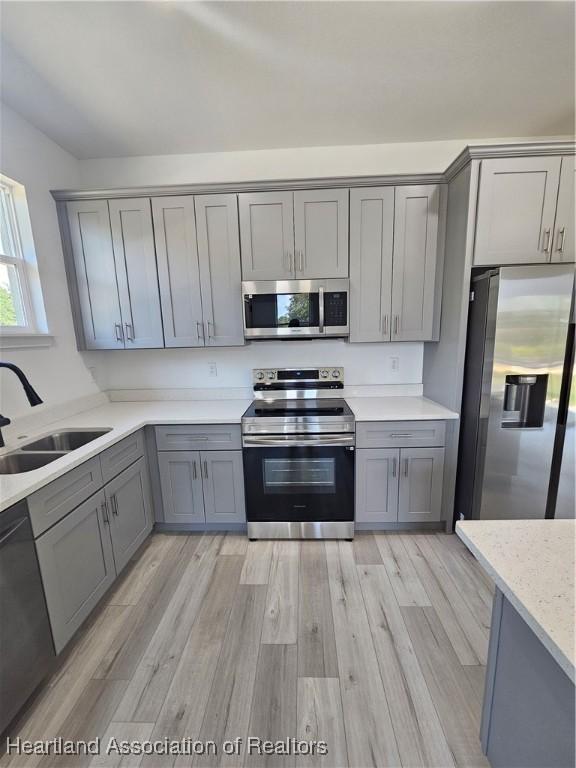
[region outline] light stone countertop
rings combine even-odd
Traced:
[[[575,682],[575,568],[576,520],[478,520],[474,521],[459,521],[456,526],[456,533],[475,556],[502,592],[526,622],[571,680]]]
[[[0,454],[19,448],[41,436],[71,428],[111,428],[110,432],[56,460],[36,470],[12,475],[0,475],[0,512],[144,426],[162,424],[240,424],[242,415],[252,402],[248,399],[218,399],[206,400],[112,402],[48,423],[44,423],[37,429],[27,428],[25,439],[9,442]],[[391,421],[458,418],[456,414],[423,397],[388,396],[380,397],[346,398],[358,421]]]
[[[431,420],[453,420],[459,417],[457,413],[433,401],[421,396],[387,396],[382,397],[347,397],[346,401],[354,413],[356,421],[408,421]]]

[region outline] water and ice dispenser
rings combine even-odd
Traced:
[[[545,410],[548,379],[548,374],[539,374],[535,375],[506,375],[505,382],[502,421],[502,428],[539,428],[543,426]]]

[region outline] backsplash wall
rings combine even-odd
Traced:
[[[351,344],[342,340],[313,340],[308,341],[275,341],[253,342],[243,347],[86,352],[82,354],[100,388],[104,390],[171,389],[251,388],[251,369],[259,367],[286,367],[331,365],[344,366],[346,385],[422,385],[423,343],[389,343]],[[216,375],[211,375],[210,366],[216,365]]]

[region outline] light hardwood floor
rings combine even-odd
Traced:
[[[478,737],[493,585],[468,551],[455,536],[363,534],[352,542],[249,542],[242,536],[212,534],[184,536],[153,535],[60,661],[57,669],[9,735],[26,739],[103,739],[134,740],[191,738],[206,741],[243,740],[242,755],[194,756],[1,756],[1,768],[30,768],[62,765],[94,768],[231,765],[320,766],[324,768],[386,766],[418,767],[487,766]],[[245,746],[248,735],[276,741],[290,738],[327,741],[328,755],[248,755]]]

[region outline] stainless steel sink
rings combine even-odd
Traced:
[[[66,455],[66,452],[32,453],[27,453],[16,451],[0,457],[0,474],[14,474],[28,472],[42,467],[61,457]]]
[[[87,430],[67,431],[57,432],[22,446],[21,451],[63,451],[67,452],[79,448],[105,434],[111,429],[98,429],[96,430]]]

